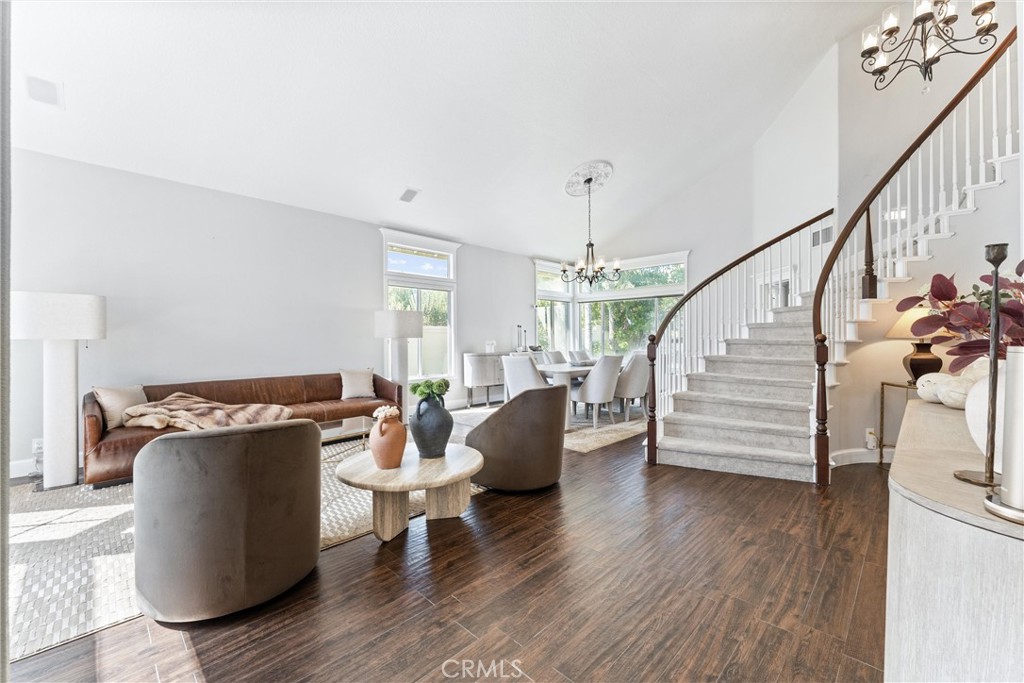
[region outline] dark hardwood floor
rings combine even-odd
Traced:
[[[12,664],[13,679],[21,681],[457,681],[502,679],[525,681],[882,681],[887,507],[886,473],[870,464],[836,469],[832,489],[820,496],[811,485],[645,464],[639,437],[584,455],[567,452],[562,483],[535,495],[479,494],[459,520],[413,520],[407,533],[384,545],[369,535],[322,552],[318,568],[290,592],[260,607],[209,622],[174,626],[138,618]]]

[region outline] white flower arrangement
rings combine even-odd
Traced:
[[[394,406],[379,406],[373,413],[372,417],[377,420],[398,418],[400,415],[400,411],[398,407]]]

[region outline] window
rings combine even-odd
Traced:
[[[546,349],[568,351],[570,347],[570,302],[545,299],[538,299],[536,307],[537,321],[537,344]]]
[[[381,228],[385,243],[385,282],[387,306],[390,310],[414,310],[423,312],[423,338],[409,340],[409,374],[411,379],[430,377],[450,376],[453,371],[454,337],[454,301],[456,293],[455,270],[455,254],[459,244]]]
[[[580,303],[580,327],[579,332],[580,346],[595,358],[605,354],[626,355],[631,352],[646,349],[649,335],[654,333],[664,317],[681,297],[660,297],[610,300]]]
[[[605,280],[598,280],[588,291],[615,291],[655,286],[678,285],[686,285],[686,268],[684,263],[674,263],[662,265],[641,267],[621,270],[619,279],[613,282]]]

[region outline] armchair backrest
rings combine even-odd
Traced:
[[[484,466],[471,480],[481,485],[508,491],[521,491],[542,488],[556,483],[561,474],[568,392],[568,386],[560,385],[524,390],[492,414],[466,436],[466,445],[480,451],[484,457]]]
[[[549,364],[555,364],[564,363],[568,362],[564,354],[561,351],[554,350],[545,352],[545,362]]]

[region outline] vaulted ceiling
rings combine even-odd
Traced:
[[[13,145],[29,150],[525,254],[576,254],[585,230],[585,201],[565,195],[563,181],[575,166],[590,159],[609,159],[616,174],[595,199],[594,220],[604,236],[625,229],[639,216],[758,138],[831,44],[878,13],[878,2],[515,3],[77,2],[16,2],[13,15]],[[64,107],[43,104],[27,97],[26,75],[64,84]],[[398,201],[407,186],[422,191],[411,205]]]

